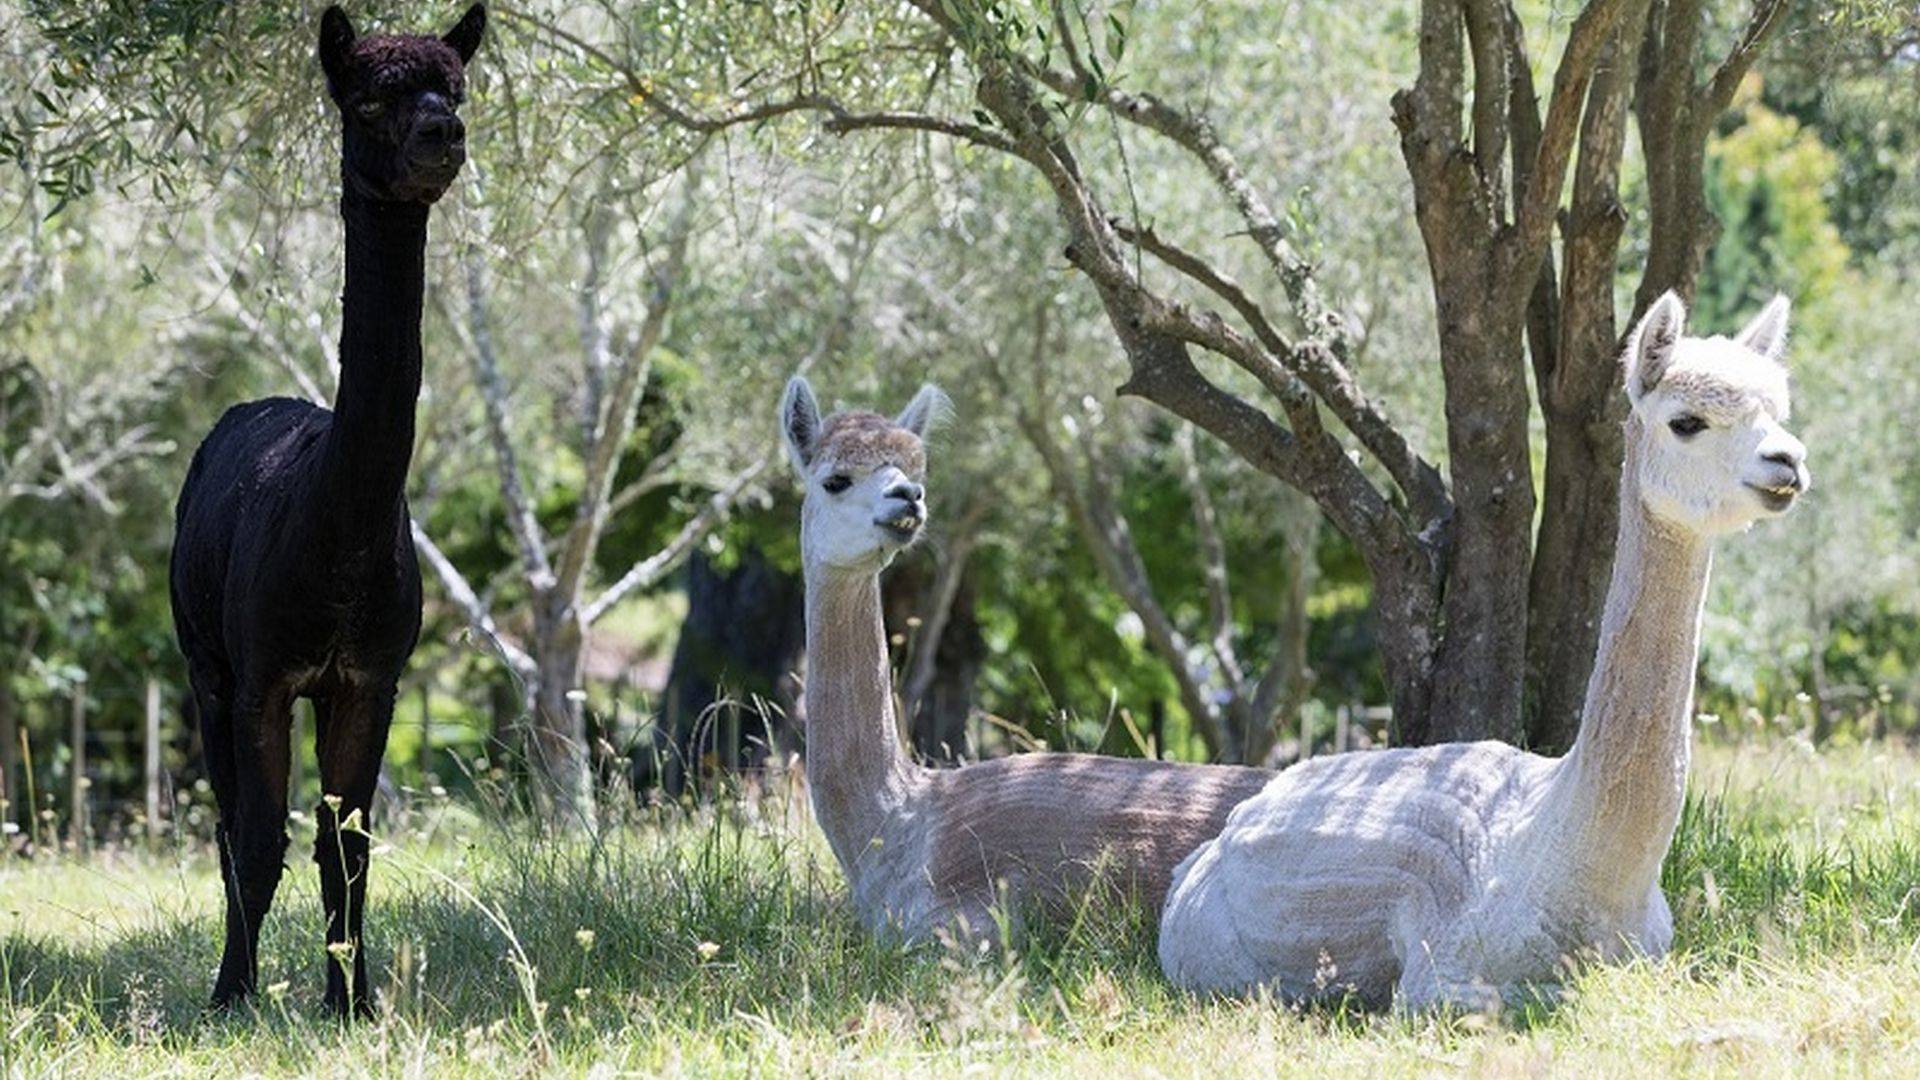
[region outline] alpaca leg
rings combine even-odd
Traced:
[[[213,1006],[223,1008],[252,993],[257,981],[259,931],[270,908],[281,875],[288,839],[286,834],[289,724],[288,701],[284,694],[264,694],[244,690],[235,696],[227,722],[223,747],[208,741],[209,772],[217,776],[225,769],[225,781],[216,780],[216,793],[221,805],[221,861],[226,890],[226,936],[222,959],[213,994]]]
[[[343,694],[326,700],[316,699],[316,740],[324,793],[339,803],[323,802],[317,814],[320,825],[314,855],[320,871],[329,955],[326,998],[328,1009],[342,1015],[371,1015],[371,1003],[363,937],[369,843],[366,827],[394,705],[394,689]],[[358,825],[344,829],[339,826],[358,812]]]
[[[222,664],[195,658],[189,665],[189,676],[194,695],[204,763],[218,809],[216,836],[226,909],[226,938],[229,943],[242,934],[243,924],[239,916],[230,825],[239,815],[237,789],[234,773],[231,679]],[[212,1000],[214,1007],[225,1007],[237,996],[233,980],[228,978],[225,956]]]

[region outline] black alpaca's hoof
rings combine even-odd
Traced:
[[[220,1016],[229,1015],[248,1002],[251,996],[251,988],[243,986],[216,986],[204,1011],[209,1015]]]

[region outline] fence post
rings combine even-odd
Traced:
[[[30,830],[32,807],[22,800],[22,786],[19,776],[21,758],[19,717],[13,699],[0,684],[0,822],[17,822],[21,820],[21,807],[27,808],[26,828]]]
[[[70,726],[70,752],[69,843],[83,852],[88,846],[86,755],[86,688],[81,684],[75,688],[71,701]]]
[[[417,764],[420,775],[419,783],[424,790],[429,784],[428,777],[431,771],[431,692],[429,683],[424,677],[419,685],[419,694],[421,714],[421,724],[420,739],[417,751]]]
[[[146,833],[149,843],[156,841],[160,833],[161,793],[161,687],[157,678],[149,677],[146,683],[145,710],[144,779]]]
[[[1336,710],[1336,728],[1334,744],[1334,753],[1343,753],[1349,748],[1350,740],[1350,729],[1352,717],[1352,707],[1343,704]]]

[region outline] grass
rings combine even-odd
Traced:
[[[801,808],[782,800],[648,819],[608,831],[597,843],[549,841],[445,802],[412,814],[376,860],[368,926],[381,996],[377,1021],[345,1028],[320,1016],[320,920],[315,870],[304,857],[292,861],[264,939],[260,1006],[223,1018],[200,1014],[218,954],[218,887],[209,850],[189,845],[160,855],[122,851],[0,865],[0,1074],[160,1075],[753,1074],[1343,1075],[1466,1072],[1482,1075],[1638,1073],[1920,1075],[1920,759],[1909,753],[1858,748],[1819,754],[1785,742],[1771,747],[1704,748],[1696,765],[1692,800],[1666,871],[1680,938],[1669,959],[1586,973],[1552,1012],[1444,1020],[1294,1011],[1269,1001],[1203,1001],[1177,995],[1159,977],[1146,927],[1098,922],[986,956],[946,946],[906,950],[868,942],[843,909],[837,871]]]

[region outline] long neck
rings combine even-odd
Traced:
[[[816,816],[843,866],[851,872],[888,817],[899,809],[915,767],[905,758],[896,728],[878,577],[874,573],[851,575],[809,567],[806,576],[807,644],[807,771]]]
[[[1701,615],[1711,563],[1711,541],[1653,518],[1640,497],[1636,448],[1640,438],[1636,419],[1628,431],[1617,548],[1594,670],[1586,693],[1582,725],[1574,748],[1561,763],[1558,787],[1560,844],[1579,869],[1582,887],[1610,892],[1622,903],[1638,902],[1655,881],[1681,812],[1690,752],[1689,727]]]
[[[344,314],[339,354],[340,379],[327,451],[327,505],[343,523],[381,530],[393,525],[399,513],[414,440],[415,409],[421,383],[422,359],[420,331],[424,286],[424,258],[428,207],[419,204],[375,202],[349,192],[340,202],[346,235]]]

